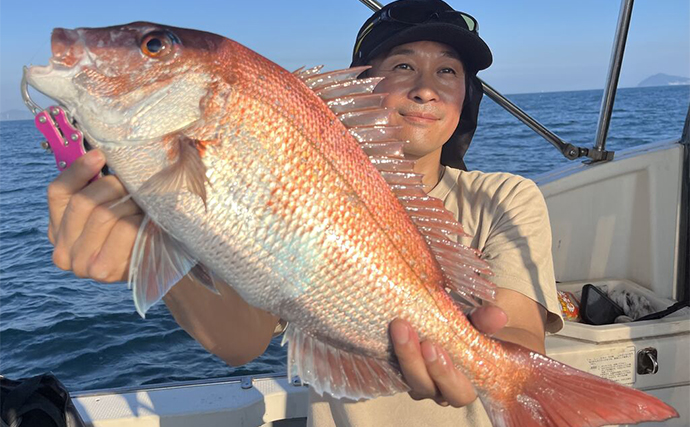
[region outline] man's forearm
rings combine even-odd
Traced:
[[[508,324],[494,335],[496,338],[521,345],[529,349],[543,354],[545,351],[545,324],[547,316],[546,309],[533,300],[513,290],[499,288],[497,291],[495,305],[503,309],[508,318]]]
[[[171,289],[163,299],[178,324],[209,351],[222,359],[227,363],[234,366],[245,364],[262,354],[268,345],[279,319],[269,313],[249,305],[228,285],[222,284],[218,285],[219,296],[213,293],[198,283],[186,276]]]
[[[531,350],[544,354],[545,352],[544,336],[540,337],[526,330],[518,328],[505,327],[492,336],[496,338],[505,341],[518,344]]]

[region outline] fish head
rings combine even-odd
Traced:
[[[52,56],[47,66],[33,66],[25,69],[27,82],[42,93],[55,100],[67,109],[90,141],[101,147],[109,143],[122,145],[151,141],[189,126],[203,117],[203,101],[211,89],[211,84],[217,77],[218,51],[227,39],[214,34],[144,22],[136,22],[131,24],[101,28],[55,29],[52,34]]]

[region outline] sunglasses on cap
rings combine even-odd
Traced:
[[[478,24],[475,18],[463,12],[451,10],[440,11],[415,4],[395,4],[383,12],[362,30],[356,41],[353,57],[357,54],[363,41],[370,32],[378,25],[384,22],[388,22],[404,24],[412,26],[432,22],[451,24],[477,34]]]

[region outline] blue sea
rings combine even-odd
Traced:
[[[130,293],[124,284],[102,284],[79,278],[52,265],[52,248],[47,238],[47,221],[46,186],[58,175],[53,158],[39,147],[41,136],[31,121],[0,122],[0,373],[13,379],[51,371],[72,391],[79,391],[251,374],[284,372],[286,352],[275,339],[264,355],[245,366],[233,368],[207,352],[178,326],[162,303],[152,308],[144,321],[136,314]],[[532,178],[569,162],[553,147],[486,97],[482,105],[478,129],[465,161],[469,168],[486,171],[506,171]],[[681,135],[690,100],[690,86],[621,89],[618,93],[606,149],[619,150],[661,140],[677,139]],[[510,99],[562,138],[577,145],[591,147],[595,138],[602,90],[512,95]]]

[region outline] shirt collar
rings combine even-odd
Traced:
[[[459,175],[461,171],[460,170],[444,166],[442,176],[438,183],[434,187],[428,194],[429,196],[444,200],[457,184]]]

